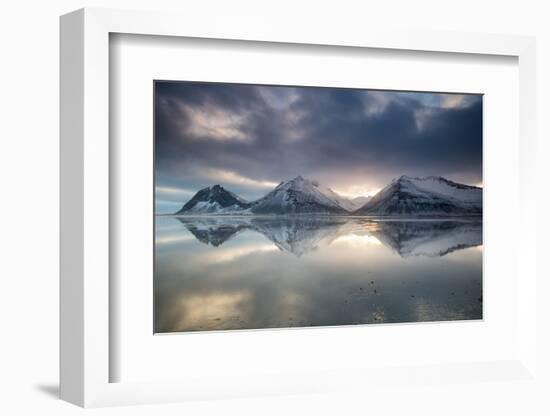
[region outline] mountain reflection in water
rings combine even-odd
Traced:
[[[323,245],[328,245],[337,238],[348,235],[360,237],[365,236],[374,238],[403,257],[414,255],[441,256],[459,249],[482,245],[481,221],[460,219],[444,220],[393,220],[349,219],[342,217],[332,217],[304,218],[294,217],[280,218],[244,217],[240,218],[230,217],[186,218],[179,217],[178,219],[200,242],[218,247],[245,230],[251,230],[262,234],[275,244],[278,248],[298,256],[305,254]]]
[[[155,290],[155,332],[168,332],[359,324],[385,322],[409,322],[482,319],[482,225],[480,220],[468,218],[407,220],[342,217],[219,217],[156,217]]]

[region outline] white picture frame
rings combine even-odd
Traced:
[[[517,249],[517,271],[522,273],[517,297],[520,328],[518,356],[505,361],[462,364],[443,363],[439,366],[419,366],[415,375],[419,380],[433,379],[435,373],[444,378],[476,382],[482,380],[470,376],[474,372],[503,374],[508,378],[520,380],[536,377],[536,257],[534,180],[535,172],[535,42],[533,38],[503,35],[382,31],[371,29],[336,33],[314,25],[306,32],[297,27],[284,27],[257,22],[236,26],[222,19],[206,26],[202,20],[176,14],[98,9],[82,9],[61,17],[61,301],[60,320],[61,398],[82,407],[178,401],[200,398],[233,397],[266,394],[317,392],[342,388],[341,378],[352,378],[355,383],[364,384],[407,378],[407,370],[383,368],[371,372],[337,373],[321,381],[316,373],[297,375],[282,372],[276,376],[232,384],[230,375],[222,375],[216,384],[208,379],[138,383],[111,383],[109,375],[110,356],[109,341],[110,274],[109,243],[110,212],[109,103],[109,35],[115,33],[314,45],[331,45],[335,47],[376,48],[436,52],[512,56],[519,61],[519,115],[520,213],[520,228]]]

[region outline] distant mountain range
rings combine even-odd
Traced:
[[[302,214],[325,215],[413,216],[447,216],[482,215],[482,188],[457,183],[444,178],[431,176],[422,178],[403,176],[394,180],[372,197],[359,197],[351,200],[341,196],[329,188],[322,185],[318,182],[299,176],[291,180],[282,182],[262,198],[249,202],[220,186],[216,185],[199,190],[175,215],[298,215]]]

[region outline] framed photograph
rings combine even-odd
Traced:
[[[155,266],[154,333],[463,320],[482,320],[482,95],[472,94],[367,90],[336,88],[169,81],[155,81]]]
[[[386,33],[374,30],[353,35],[314,28],[305,36],[300,29],[251,24],[237,34],[229,23],[209,26],[182,16],[154,13],[85,9],[61,17],[61,398],[84,407],[368,388],[375,390],[390,382],[405,388],[412,383],[536,381],[536,320],[535,218],[531,193],[534,171],[534,39],[524,37],[469,34]],[[505,226],[513,216],[518,226]]]

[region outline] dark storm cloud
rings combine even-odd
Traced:
[[[190,191],[218,182],[249,198],[264,194],[273,184],[300,174],[317,178],[338,190],[350,185],[381,187],[394,177],[402,175],[438,175],[469,183],[481,183],[482,137],[482,96],[427,93],[409,93],[321,88],[303,88],[168,82],[156,82],[155,130],[157,185],[184,189]]]

